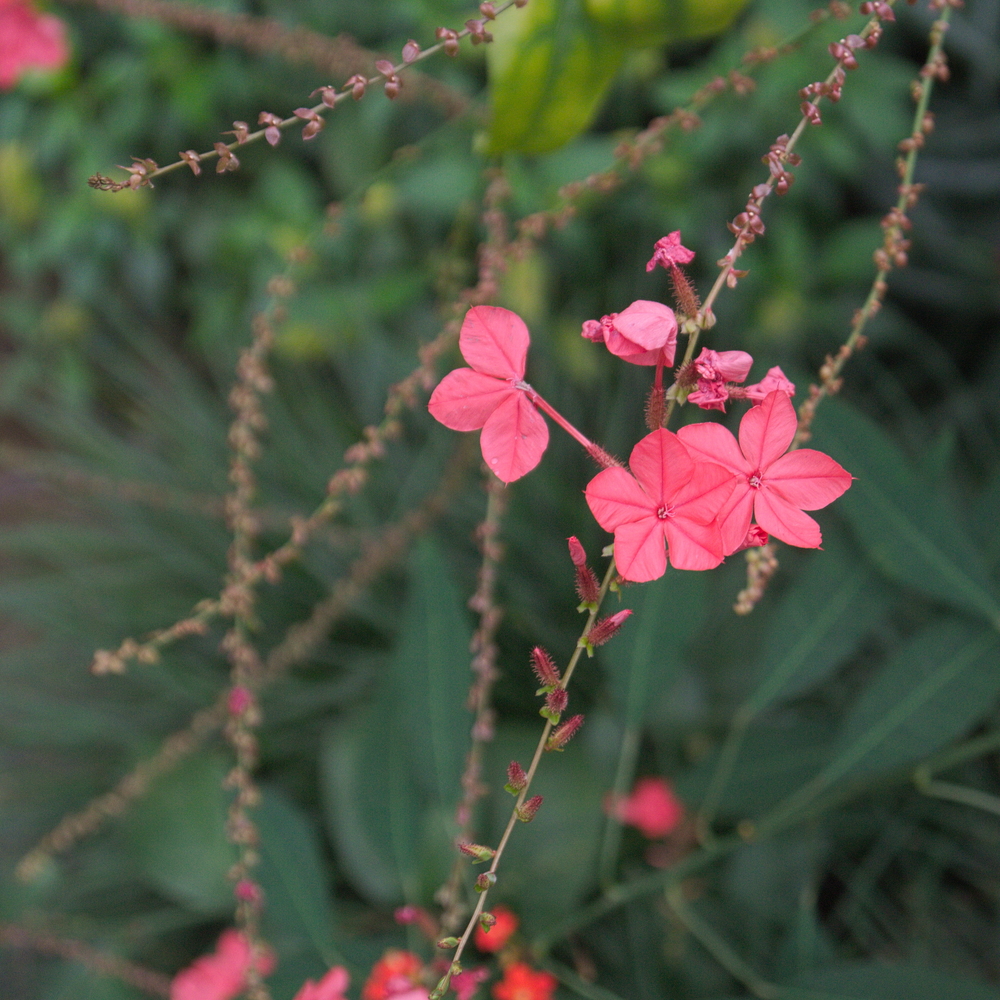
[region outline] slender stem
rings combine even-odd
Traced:
[[[534,403],[582,446],[589,453],[593,451],[596,446],[553,407],[530,386],[526,383],[520,383],[521,387],[525,389]]]
[[[967,805],[1000,817],[1000,798],[980,790],[948,782],[927,780],[915,782],[917,789],[923,794],[931,797]]]
[[[527,797],[547,741],[553,727],[552,720],[546,720],[526,776],[525,786],[519,793],[487,873],[495,875],[504,851],[519,817],[520,810]],[[480,892],[476,905],[452,957],[451,968],[437,985],[431,995],[432,1000],[444,995],[452,974],[452,970],[456,968],[484,908],[489,889]],[[606,571],[595,607],[590,612],[580,637],[581,641],[592,628],[612,582],[617,574],[613,557]],[[560,687],[567,688],[585,647],[579,640],[560,682]]]

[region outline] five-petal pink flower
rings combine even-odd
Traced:
[[[721,564],[724,555],[717,517],[734,487],[732,472],[710,460],[695,462],[681,440],[669,430],[657,429],[638,442],[629,459],[631,473],[621,468],[605,469],[592,479],[585,491],[590,510],[604,529],[615,532],[615,564],[623,579],[642,583],[663,576],[668,561],[678,569],[705,570]]]
[[[467,313],[461,329],[459,341],[461,353],[471,367],[457,369],[446,375],[433,392],[428,404],[429,411],[438,421],[453,430],[466,431],[481,429],[481,451],[488,467],[504,482],[510,483],[535,468],[547,446],[549,438],[548,426],[533,404],[533,392],[524,381],[530,334],[522,319],[508,309],[490,306],[473,306]]]
[[[738,441],[728,429],[717,423],[705,422],[681,427],[679,436],[695,458],[723,466],[729,471],[734,487],[719,518],[724,554],[732,554],[744,544],[752,519],[769,534],[789,544],[809,548],[818,548],[822,541],[820,527],[805,511],[823,508],[845,492],[851,484],[852,476],[830,457],[814,449],[800,449],[788,452],[797,428],[797,416],[788,395],[779,389],[768,394],[759,406],[754,406],[742,417]]]

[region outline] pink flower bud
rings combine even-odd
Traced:
[[[617,632],[632,613],[631,609],[624,609],[597,622],[586,635],[583,640],[588,646],[596,648],[610,640]]]
[[[519,821],[526,823],[531,821],[537,813],[543,801],[542,796],[536,795],[525,801],[517,810],[517,817]]]
[[[555,722],[568,705],[568,692],[563,687],[557,687],[547,693],[545,707],[541,713],[547,718],[552,718]]]
[[[541,646],[536,646],[531,653],[531,665],[534,672],[541,685],[546,688],[554,687],[560,683],[560,674],[549,654]]]
[[[403,62],[408,64],[413,62],[419,58],[421,49],[419,45],[415,40],[411,39],[404,44],[402,51],[402,56]]]
[[[507,770],[508,783],[505,785],[505,789],[512,794],[516,795],[526,787],[527,783],[527,776],[520,764],[516,761],[511,761]]]
[[[240,686],[235,686],[229,691],[227,706],[229,713],[234,716],[243,714],[249,708],[253,702],[253,697],[251,693],[247,688]]]
[[[576,715],[568,720],[553,731],[546,742],[545,751],[561,751],[581,727],[584,721],[584,715]]]
[[[236,884],[234,888],[234,893],[237,900],[248,903],[255,904],[259,903],[262,898],[262,893],[259,886],[251,880],[247,879],[241,879]]]
[[[567,539],[571,559],[575,567],[582,567],[586,565],[586,553],[582,545],[574,535]]]

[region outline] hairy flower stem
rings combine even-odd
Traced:
[[[494,881],[501,858],[515,826],[519,819],[519,813],[528,796],[532,782],[549,737],[554,727],[552,720],[547,720],[544,726],[527,773],[525,785],[519,793],[489,869],[485,874],[490,881]],[[585,647],[582,642],[595,623],[602,603],[617,573],[613,557],[609,564],[601,586],[596,606],[590,612],[581,633],[580,639],[570,659],[560,684],[563,689],[567,688]],[[459,965],[461,957],[483,911],[489,893],[487,889],[479,893],[476,905],[452,957],[451,967],[431,993],[429,1000],[439,1000],[447,990],[452,974]]]

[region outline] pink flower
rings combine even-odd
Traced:
[[[293,1000],[345,1000],[344,993],[349,985],[349,975],[344,967],[334,966],[326,973],[318,983],[308,979],[296,994]]]
[[[427,1000],[428,992],[421,984],[420,979],[423,969],[423,964],[420,958],[412,952],[390,949],[375,964],[362,989],[361,998],[367,1000]]]
[[[252,956],[249,943],[243,934],[232,929],[228,929],[220,935],[214,953],[200,957],[173,978],[170,989],[170,1000],[232,1000],[247,988],[247,973],[251,966]],[[277,964],[273,953],[268,949],[257,956],[257,968],[262,976],[268,976]]]
[[[460,350],[471,368],[459,368],[449,373],[434,390],[428,404],[431,415],[450,429],[464,431],[482,429],[481,450],[488,467],[504,482],[510,483],[535,468],[547,446],[549,437],[547,425],[533,404],[534,393],[523,380],[530,337],[527,327],[515,313],[499,307],[474,306],[467,312],[460,334]]]
[[[688,400],[705,409],[725,410],[725,403],[731,394],[728,383],[744,381],[752,365],[752,357],[744,351],[717,352],[704,347],[693,363],[693,369],[697,376],[697,388],[687,396]]]
[[[37,13],[26,0],[0,0],[0,90],[11,89],[26,71],[37,69],[58,69],[68,61],[69,53],[64,24],[58,18]]]
[[[597,343],[603,342],[611,353],[630,363],[638,365],[652,365],[661,364],[668,367],[673,364],[677,339],[677,322],[673,310],[660,303],[638,299],[621,312],[603,317],[600,322],[592,320],[583,323],[582,336]]]
[[[695,253],[680,244],[681,235],[680,231],[675,231],[655,242],[653,258],[646,265],[646,272],[652,271],[657,264],[669,269],[681,264],[688,264],[694,259]]]
[[[785,454],[793,439],[797,428],[796,414],[788,395],[776,390],[769,393],[760,405],[752,407],[741,419],[738,442],[731,432],[720,424],[707,422],[689,425],[680,429],[679,436],[697,459],[719,464],[728,469],[735,486],[720,516],[723,550],[727,556],[740,548],[747,537],[753,516],[759,526],[771,535],[795,546],[815,548],[821,545],[820,525],[803,511],[823,508],[849,488],[853,477],[830,457],[814,449],[799,449]]]
[[[492,909],[492,914],[496,921],[487,929],[481,925],[477,926],[473,933],[473,941],[477,948],[483,952],[493,953],[501,951],[516,931],[519,925],[519,920],[515,913],[507,907],[501,904]]]
[[[716,517],[733,489],[732,473],[711,461],[695,462],[678,436],[664,429],[657,429],[638,442],[630,456],[631,474],[620,468],[605,469],[590,481],[585,492],[590,509],[601,526],[615,534],[615,559],[618,571],[625,579],[640,583],[659,578],[666,570],[668,550],[670,562],[678,569],[701,570],[717,567],[724,556]]]
[[[611,813],[622,823],[636,827],[647,838],[654,839],[666,836],[677,826],[684,814],[684,807],[667,782],[663,778],[650,776],[639,779],[630,795],[611,804]]]
[[[756,404],[762,403],[770,391],[780,391],[786,393],[790,398],[795,392],[795,386],[787,379],[779,365],[771,368],[759,383],[747,386],[743,390],[742,395],[750,399]]]
[[[536,971],[524,962],[513,962],[505,968],[503,979],[492,987],[492,994],[495,1000],[551,1000],[558,984],[556,977],[545,971]]]
[[[489,977],[489,971],[487,967],[481,966],[476,968],[465,970],[453,976],[450,985],[459,1000],[471,1000],[477,991],[480,984]]]

